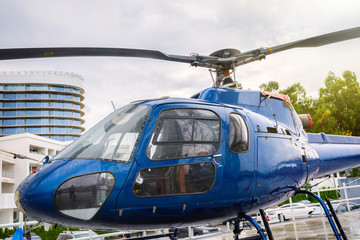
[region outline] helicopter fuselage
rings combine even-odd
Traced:
[[[269,95],[265,92],[214,88],[209,88],[189,99],[176,99],[170,98],[141,101],[126,106],[117,110],[23,181],[16,192],[16,201],[19,208],[31,217],[45,222],[89,229],[149,229],[181,226],[229,219],[243,213],[247,213],[278,204],[292,196],[297,189],[316,176],[320,176],[320,156],[309,141],[298,116],[284,95]]]

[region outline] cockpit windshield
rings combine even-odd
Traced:
[[[68,159],[72,158],[91,159],[99,159],[121,161],[126,162],[130,161],[138,140],[143,128],[150,109],[150,106],[139,104],[133,104],[131,105],[127,105],[115,111],[92,128],[72,144],[55,156],[52,160]]]

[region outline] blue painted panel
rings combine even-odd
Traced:
[[[274,203],[280,195],[290,193],[295,190],[305,182],[307,174],[306,165],[302,160],[300,149],[293,143],[293,139],[290,137],[273,137],[259,136],[257,139],[258,148],[257,167],[257,184],[254,197],[254,205],[260,204],[258,205],[266,204],[266,206],[271,206],[273,201]]]
[[[250,200],[253,193],[254,188],[255,184],[255,154],[254,149],[256,148],[254,139],[254,130],[252,126],[248,124],[249,140],[249,150],[245,152],[234,153],[229,150],[229,131],[228,127],[225,128],[226,134],[223,135],[226,139],[225,155],[223,163],[224,167],[223,179],[221,187],[221,199],[225,199],[236,202],[235,206],[237,207],[238,211],[248,211],[250,207]],[[233,112],[238,113],[244,118],[247,123],[250,121],[249,117],[243,110],[239,109],[227,109],[227,120],[229,114]]]
[[[332,173],[339,172],[343,171],[349,168],[352,168],[360,166],[360,146],[356,144],[320,144],[314,143],[310,145],[315,149],[319,156],[320,162],[318,175],[317,173],[316,177],[325,176]]]

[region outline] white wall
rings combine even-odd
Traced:
[[[61,151],[68,143],[61,142],[32,134],[26,133],[24,134],[20,134],[5,136],[0,138],[0,167],[1,171],[0,180],[0,224],[13,223],[13,213],[16,208],[14,200],[14,194],[18,185],[29,175],[29,171],[30,165],[35,166],[49,153],[53,153],[57,151]],[[39,148],[38,153],[30,152],[30,149]],[[3,176],[3,170],[6,171],[7,178]],[[13,154],[22,155],[15,158]]]

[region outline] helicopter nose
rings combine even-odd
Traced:
[[[55,189],[54,185],[47,184],[41,181],[41,177],[37,176],[37,174],[32,174],[26,178],[18,187],[15,193],[15,202],[18,209],[28,216],[38,219],[44,220],[43,215],[45,217],[53,212],[52,203],[52,198],[53,194],[52,193]]]
[[[50,223],[69,218],[73,219],[90,220],[98,212],[108,199],[115,185],[115,176],[109,171],[100,171],[96,164],[104,164],[104,163],[93,161],[75,161],[70,160],[66,161],[56,161],[43,166],[39,171],[30,175],[21,183],[16,191],[15,200],[17,207],[23,212],[30,217]],[[126,168],[121,176],[124,182],[125,180]],[[85,168],[91,165],[90,170]],[[69,166],[65,163],[70,162]]]

